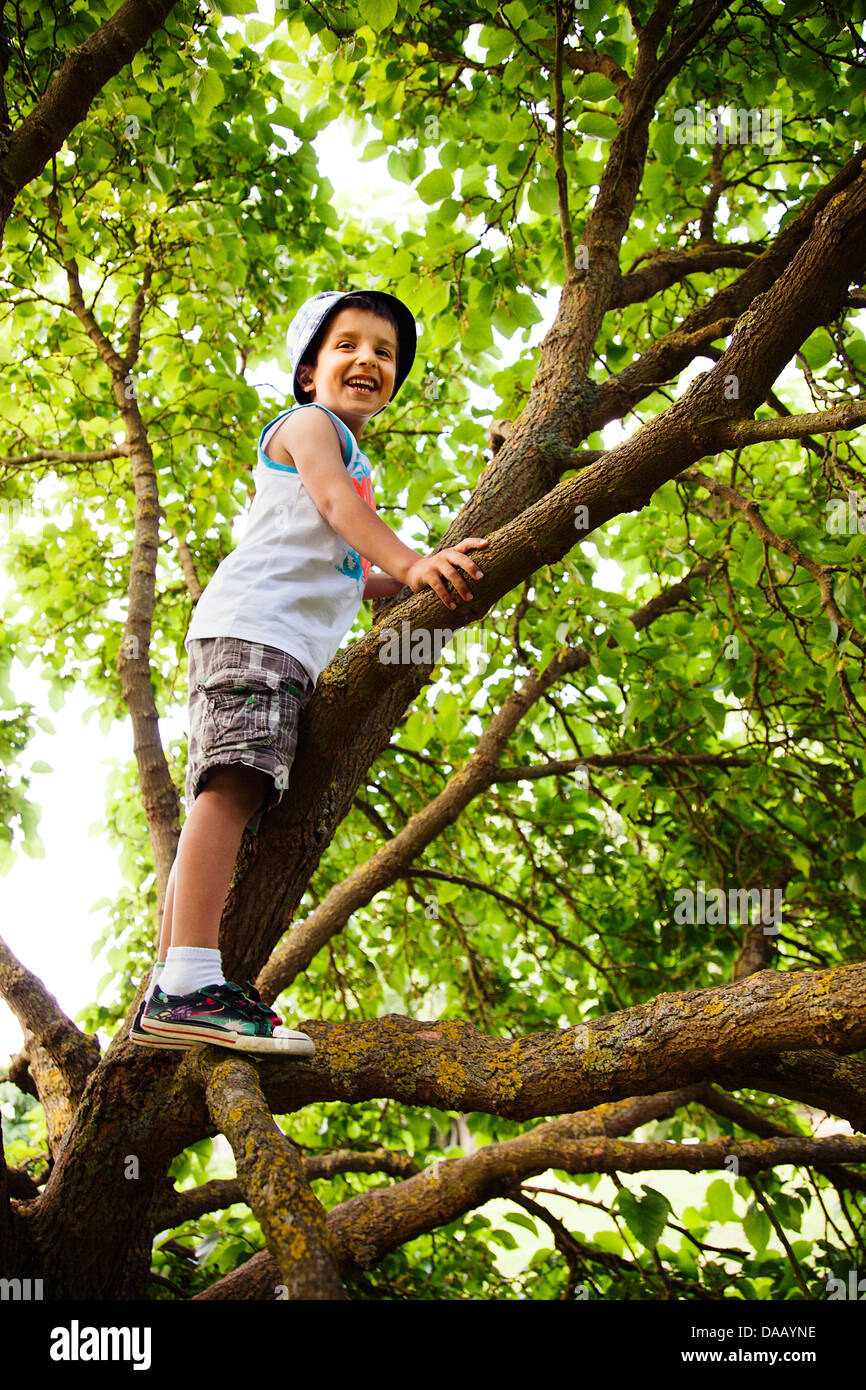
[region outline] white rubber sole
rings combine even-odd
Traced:
[[[130,1032],[129,1039],[137,1045],[151,1048],[177,1050],[188,1050],[191,1044],[183,1041],[157,1037],[154,1033],[144,1037],[140,1030],[137,1034]]]
[[[143,1031],[161,1041],[154,1043],[159,1046],[171,1046],[171,1040],[176,1040],[179,1047],[187,1047],[199,1043],[207,1043],[239,1051],[263,1054],[289,1055],[303,1057],[312,1057],[315,1053],[314,1043],[307,1035],[291,1030],[283,1030],[283,1036],[264,1037],[224,1030],[217,1031],[192,1025],[180,1028],[156,1028],[143,1026]]]

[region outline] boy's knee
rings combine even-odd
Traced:
[[[211,793],[228,802],[247,818],[259,808],[268,793],[272,780],[268,774],[244,764],[227,764],[210,769],[200,794]]]

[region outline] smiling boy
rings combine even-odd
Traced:
[[[142,1046],[185,1048],[203,1040],[243,1051],[311,1056],[315,1048],[308,1035],[285,1028],[248,982],[244,987],[224,979],[218,942],[221,915],[244,828],[257,833],[263,813],[280,801],[295,754],[298,716],[312,697],[318,677],[353,624],[362,600],[430,586],[451,610],[458,606],[445,581],[464,599],[472,598],[466,579],[484,577],[466,551],[488,543],[474,536],[433,555],[418,556],[376,515],[370,465],[358,442],[367,424],[394,396],[410,371],[416,348],[415,319],[400,300],[383,292],[319,293],[300,307],[287,333],[295,404],[268,423],[260,434],[254,498],[241,542],[221,564],[197,605],[185,642],[189,654],[190,732],[186,789],[188,810],[167,889],[157,966],[129,1036]],[[372,560],[383,573],[369,575]]]

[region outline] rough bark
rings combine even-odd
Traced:
[[[310,1301],[339,1300],[345,1298],[337,1270],[336,1251],[326,1225],[326,1214],[310,1188],[298,1151],[278,1128],[265,1101],[252,1062],[211,1049],[201,1056],[201,1072],[205,1085],[208,1106],[215,1124],[230,1142],[236,1158],[238,1180],[280,1270],[289,1299]]]
[[[653,1001],[565,1030],[509,1039],[489,1037],[461,1020],[423,1022],[392,1014],[376,1020],[331,1024],[308,1020],[301,1025],[316,1043],[316,1057],[297,1064],[273,1062],[262,1067],[262,1084],[273,1111],[284,1114],[318,1099],[350,1101],[386,1096],[411,1104],[465,1112],[478,1111],[517,1120],[564,1113],[609,1100],[656,1092],[661,1084],[688,1085],[712,1077],[727,1085],[762,1085],[743,1078],[774,1062],[775,1054],[823,1048],[844,1055],[866,1048],[866,964],[812,972],[762,971],[734,984],[657,996]],[[855,1091],[855,1102],[849,1093],[840,1112],[858,1129],[866,1117],[866,1101]]]
[[[763,1138],[799,1138],[804,1137],[751,1110],[746,1106],[708,1085],[703,1093],[698,1097],[703,1105],[714,1113]],[[866,1192],[866,1176],[824,1162],[814,1162],[811,1166],[829,1179],[838,1187],[846,1187],[859,1192]]]
[[[462,1023],[434,1024],[389,1019],[338,1028],[309,1024],[320,1051],[314,1063],[298,1064],[289,1083],[271,1087],[272,1063],[261,1070],[267,1096],[278,1114],[310,1100],[381,1095],[458,1110],[487,1109],[516,1118],[555,1113],[647,1088],[694,1081],[725,1064],[743,1077],[764,1076],[768,1089],[803,1086],[794,1063],[757,1059],[771,1050],[866,1046],[858,966],[783,977],[767,971],[729,988],[754,1002],[737,1027],[729,1026],[739,1011],[706,991],[680,997],[587,1026],[585,1039],[594,1050],[575,1063],[572,1041],[558,1034],[510,1043],[482,1038]],[[833,316],[865,259],[863,174],[825,210],[786,271],[746,316],[717,365],[667,412],[493,536],[468,620],[477,618],[524,577],[565,554],[575,542],[574,505],[588,504],[592,527],[647,500],[653,489],[714,448],[713,422],[727,427],[735,409],[746,415],[761,403],[779,370],[816,325]],[[208,1132],[209,1119],[183,1070],[167,1059],[141,1061],[118,1039],[89,1085],[32,1223],[42,1249],[50,1252],[56,1288],[107,1297],[142,1289],[149,1261],[149,1213],[154,1189],[176,1149]],[[334,661],[304,722],[293,784],[299,790],[266,820],[255,847],[243,858],[222,926],[228,973],[251,974],[262,965],[370,764],[430,672],[382,666],[377,659],[377,630]],[[122,1220],[104,1222],[105,1193],[122,1191],[123,1152],[143,1154],[142,1196],[124,1200]],[[404,617],[423,628],[454,625],[435,597],[419,595],[399,606],[390,621]],[[707,1005],[721,1004],[725,1048],[706,1041]],[[852,1123],[862,1123],[862,1112],[839,1077],[828,1075]],[[79,1236],[99,1210],[100,1249],[84,1255]],[[740,403],[724,400],[724,379],[732,371],[741,379]],[[360,732],[347,713],[363,703],[369,717]],[[648,1027],[647,1009],[656,1007],[662,1029]],[[813,1068],[807,1083],[820,1095],[820,1073]]]
[[[40,1200],[21,1213],[38,1257],[43,1263],[46,1300],[85,1298],[113,1300],[142,1297],[150,1267],[152,1242],[151,1212],[154,1192],[161,1186],[172,1158],[186,1146],[214,1132],[202,1089],[176,1063],[181,1054],[151,1054],[129,1042],[111,1049],[91,1078],[62,1144]]]
[[[100,1046],[96,1037],[82,1033],[60,1008],[56,1000],[37,977],[20,963],[4,941],[0,940],[0,993],[20,1023],[24,1034],[24,1055],[28,1066],[30,1081],[44,1109],[50,1153],[55,1156],[63,1135],[72,1119],[88,1078],[100,1060]]]
[[[623,1135],[653,1119],[665,1118],[696,1097],[699,1088],[692,1087],[595,1107],[587,1112],[564,1117],[551,1125],[537,1127],[532,1134],[564,1132],[582,1136]],[[393,1188],[362,1194],[357,1205],[355,1198],[341,1204],[329,1212],[328,1223],[333,1232],[343,1269],[373,1263],[393,1247],[386,1242],[397,1233],[394,1224],[388,1232],[388,1218],[380,1222],[381,1207],[364,1231],[359,1228],[357,1214],[388,1192],[407,1192],[407,1185],[404,1181]],[[262,1299],[272,1297],[272,1277],[276,1266],[268,1252],[262,1252],[199,1295],[197,1299]],[[461,1185],[449,1183],[455,1165],[467,1160],[452,1160],[436,1163],[419,1175],[425,1191],[437,1193],[449,1185],[452,1198]],[[519,1145],[529,1136],[520,1136],[515,1140],[488,1146],[471,1156],[478,1161],[476,1170],[486,1164],[484,1156],[496,1152],[507,1161],[512,1145]],[[373,1234],[374,1226],[384,1239],[380,1253],[376,1256]],[[430,1212],[428,1208],[426,1230],[442,1223],[437,1215],[429,1225]],[[411,1239],[412,1214],[407,1212],[409,1222],[405,1239]],[[397,1212],[392,1199],[391,1214],[396,1219]],[[449,1177],[439,1179],[443,1170]],[[448,1209],[443,1202],[440,1213]],[[445,1222],[453,1219],[445,1214]]]
[[[152,1221],[154,1231],[171,1229],[212,1211],[224,1209],[236,1203],[246,1203],[245,1193],[237,1179],[216,1179],[196,1187],[179,1191],[172,1188],[155,1202]],[[383,1173],[396,1177],[406,1177],[418,1171],[418,1165],[408,1155],[395,1153],[380,1148],[369,1151],[337,1150],[321,1154],[302,1153],[301,1161],[305,1178],[310,1183],[346,1173]]]
[[[714,1069],[713,1079],[727,1089],[752,1088],[781,1096],[844,1118],[856,1130],[866,1133],[866,1063],[862,1058],[852,1056],[834,1057],[820,1051],[805,1049],[753,1060],[734,1070],[722,1063]]]
[[[452,544],[465,535],[483,535],[500,526],[544,495],[567,468],[581,466],[575,452],[584,439],[634,408],[662,382],[673,380],[717,338],[729,335],[738,318],[781,276],[814,230],[818,217],[862,175],[862,153],[858,151],[780,232],[768,250],[753,258],[747,269],[732,284],[707,297],[680,325],[653,341],[636,360],[601,384],[589,383],[578,374],[577,384],[570,389],[568,403],[563,400],[573,369],[567,325],[559,332],[556,323],[542,346],[539,371],[534,381],[529,403],[491,465],[484,470],[471,497],[446,532],[442,545]],[[592,262],[592,243],[585,234],[588,259]],[[543,371],[553,380],[542,392]],[[616,290],[606,308],[615,308]],[[563,304],[559,313],[568,324]]]
[[[532,706],[563,675],[586,663],[583,651],[573,647],[550,662],[542,675],[529,677],[518,690],[512,692],[480,738],[477,747],[465,766],[452,776],[440,794],[409,820],[406,826],[368,860],[328,893],[325,899],[273,954],[256,982],[263,999],[269,1002],[301,973],[327,941],[343,929],[352,913],[402,876],[421,851],[455,821],[471,801],[490,786],[508,739]]]
[[[704,1098],[704,1087],[693,1087],[596,1107],[543,1124],[512,1140],[486,1145],[468,1157],[438,1162],[412,1178],[346,1200],[329,1213],[328,1225],[337,1245],[343,1270],[371,1267],[391,1251],[422,1234],[440,1228],[493,1198],[511,1196],[522,1181],[553,1168],[576,1174],[591,1172],[635,1172],[669,1170],[696,1172],[725,1168],[725,1159],[736,1157],[741,1172],[750,1174],[785,1162],[826,1165],[835,1162],[861,1163],[866,1155],[866,1139],[837,1138],[817,1140],[804,1136],[781,1135],[759,1140],[737,1141],[727,1137],[696,1145],[626,1142],[620,1137],[650,1120],[671,1115],[684,1104]],[[275,1266],[264,1252],[207,1290],[199,1299],[268,1298]]]

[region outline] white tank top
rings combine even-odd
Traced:
[[[359,496],[375,510],[370,463],[342,421],[323,406],[311,403],[288,408],[262,428],[257,447],[258,461],[254,476],[255,493],[242,537],[234,551],[223,560],[198,601],[185,640],[228,636],[273,646],[294,656],[305,668],[314,682],[333,657],[357,616],[370,566],[323,518],[302,483],[296,468],[270,460],[265,451],[266,443],[284,417],[297,410],[315,408],[325,410],[334,423],[349,476]]]

